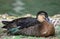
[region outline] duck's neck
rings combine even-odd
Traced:
[[[45,20],[46,21],[41,22],[43,26],[44,25],[49,26],[51,24]]]

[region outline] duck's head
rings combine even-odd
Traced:
[[[38,21],[42,22],[46,20],[48,21],[49,20],[47,12],[43,11],[39,11],[37,14],[37,17],[36,17]]]

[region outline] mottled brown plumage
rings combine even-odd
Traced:
[[[11,29],[15,27],[15,28],[20,26],[19,30],[20,31],[12,34],[22,34],[24,35],[25,34],[26,35],[37,36],[41,37],[39,36],[44,37],[53,36],[55,33],[55,29],[53,25],[54,24],[52,24],[45,19],[47,18],[48,20],[48,16],[46,12],[42,11],[38,13],[36,17],[38,18],[36,18],[28,17],[16,19],[12,21],[8,22],[10,21],[2,21],[3,25],[4,24],[6,25],[1,28],[6,28],[9,32],[9,29]]]

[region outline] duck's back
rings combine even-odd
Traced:
[[[17,26],[22,26],[20,27],[21,29],[26,28],[32,26],[33,26],[39,23],[36,18],[28,17],[24,17],[26,18],[21,18],[13,20],[13,22],[15,22]]]

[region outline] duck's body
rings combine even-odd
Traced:
[[[22,34],[28,35],[39,36],[44,37],[53,36],[55,34],[55,30],[53,25],[52,24],[47,22],[47,21],[42,22],[44,23],[37,24],[34,26],[29,27],[27,28],[21,29],[19,33]],[[16,32],[16,34],[17,34],[17,33]]]
[[[43,11],[40,12],[37,14],[37,18],[27,17],[26,18],[19,18],[19,19],[15,19],[15,20],[9,22],[7,21],[6,23],[5,21],[2,21],[3,24],[5,24],[5,26],[3,28],[5,28],[8,29],[8,31],[11,30],[10,32],[15,32],[15,33],[12,34],[25,34],[25,35],[42,36],[42,37],[47,37],[47,36],[50,36],[55,34],[55,30],[53,25],[45,19],[48,18],[48,16],[46,12],[43,12]],[[14,30],[13,31],[11,29],[15,29],[16,28],[16,29],[19,29],[19,32],[17,32],[16,30],[15,31]],[[19,28],[16,27],[19,27]],[[19,27],[20,26],[20,27]],[[16,31],[16,32],[15,31]]]

